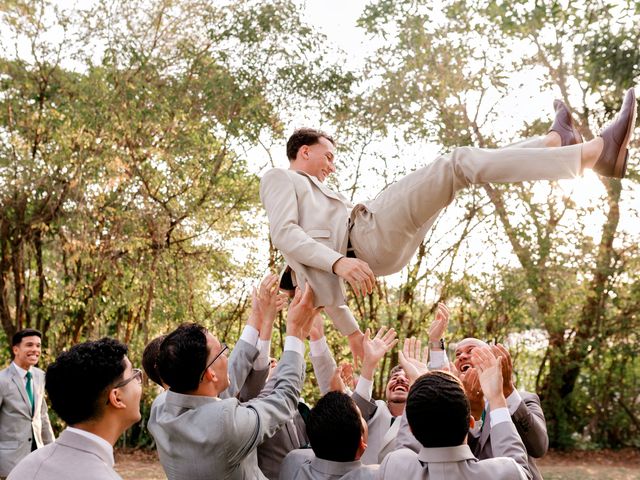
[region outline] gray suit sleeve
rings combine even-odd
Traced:
[[[228,440],[225,444],[226,456],[231,464],[238,463],[267,438],[272,436],[297,410],[297,405],[304,378],[304,359],[299,353],[292,351],[285,351],[280,361],[273,391],[263,398],[253,400],[243,405],[232,403],[224,414],[225,432],[228,432]]]
[[[532,480],[533,475],[529,467],[527,453],[521,438],[512,422],[506,421],[491,427],[491,444],[494,457],[507,457],[513,459],[522,470],[520,477]]]
[[[396,442],[395,451],[403,448],[407,448],[417,453],[419,452],[422,446],[412,433],[410,429],[406,415],[406,413],[403,413],[399,420],[395,420],[401,422],[399,428],[398,433],[396,438]]]
[[[354,401],[360,410],[363,417],[365,421],[369,422],[376,412],[378,407],[374,400],[372,399],[367,400],[360,396],[357,392],[353,392],[351,397]]]
[[[250,372],[244,384],[239,393],[238,397],[241,402],[246,402],[257,397],[264,388],[269,374],[269,365],[267,368],[259,370],[253,369]]]
[[[230,385],[225,391],[220,393],[220,398],[229,398],[237,396],[244,385],[253,367],[253,363],[259,353],[256,347],[241,339],[240,338],[233,349],[229,358],[228,368]]]
[[[313,368],[322,397],[329,391],[331,379],[336,368],[336,362],[328,349],[321,355],[310,357]]]
[[[545,419],[539,398],[536,394],[527,392],[521,392],[522,401],[512,416],[512,419],[517,430],[524,443],[528,454],[535,458],[543,457],[547,453],[549,442]]]

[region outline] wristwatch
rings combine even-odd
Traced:
[[[430,350],[445,350],[445,345],[444,340],[445,339],[441,338],[437,341],[429,341],[428,345]]]

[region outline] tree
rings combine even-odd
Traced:
[[[368,63],[359,91],[342,110],[342,120],[388,135],[395,128],[404,133],[405,140],[435,140],[446,148],[471,144],[485,148],[514,141],[513,134],[491,128],[491,123],[509,114],[507,91],[513,89],[513,79],[528,77],[522,88],[553,89],[573,109],[581,132],[587,139],[594,138],[594,125],[604,123],[618,108],[621,94],[640,75],[638,12],[634,5],[603,2],[557,3],[449,1],[436,4],[425,2],[381,0],[367,6],[359,22],[374,40],[385,39]],[[537,385],[547,416],[553,446],[570,447],[574,431],[581,434],[589,416],[584,407],[578,412],[575,391],[580,378],[598,378],[598,371],[589,358],[602,353],[616,370],[621,357],[604,353],[609,347],[634,349],[636,335],[627,328],[638,328],[639,301],[636,264],[637,240],[620,223],[621,209],[637,216],[628,206],[638,191],[638,169],[631,161],[627,181],[600,178],[600,198],[587,203],[573,201],[564,182],[550,182],[544,185],[487,185],[472,189],[456,201],[478,222],[495,222],[501,237],[484,240],[495,243],[497,251],[507,243],[513,254],[495,274],[499,279],[497,293],[520,292],[518,301],[484,311],[469,308],[473,303],[482,304],[469,288],[476,284],[476,292],[495,291],[486,278],[456,271],[444,290],[459,295],[460,310],[487,317],[503,325],[497,336],[532,326],[542,327],[548,335],[548,347],[540,365]],[[625,376],[618,390],[610,380],[596,387],[612,406],[616,397],[625,397],[631,430],[638,415],[632,392],[638,376]],[[524,135],[543,134],[550,123],[539,115],[517,133]],[[478,334],[474,322],[462,325],[462,334]],[[403,308],[411,310],[411,298],[406,299]],[[522,308],[528,309],[528,320],[521,317]],[[608,422],[603,416],[595,424]],[[515,101],[525,101],[523,93]],[[593,234],[594,223],[600,231]]]

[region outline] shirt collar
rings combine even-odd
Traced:
[[[12,362],[13,365],[17,371],[21,378],[25,378],[27,373],[31,370],[26,370],[18,366],[15,362]]]
[[[455,462],[469,460],[475,458],[468,445],[466,444],[453,447],[427,448],[423,447],[418,454],[418,459],[423,462],[432,463]]]
[[[105,450],[105,453],[108,453],[108,463],[111,468],[114,464],[113,447],[108,441],[101,437],[88,431],[72,427],[67,427],[66,430],[77,435],[84,437],[98,444],[101,448]]]

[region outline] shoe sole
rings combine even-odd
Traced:
[[[626,167],[629,153],[627,147],[629,143],[631,134],[634,131],[637,108],[635,93],[633,93],[633,106],[630,120],[628,124],[628,128],[624,140],[620,146],[625,145],[620,150],[615,164],[613,173],[615,178],[623,178],[626,172]]]

